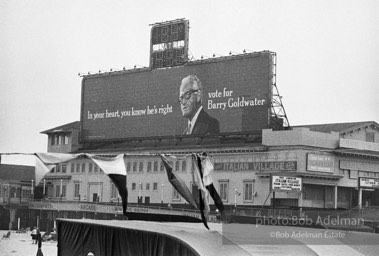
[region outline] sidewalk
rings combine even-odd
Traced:
[[[32,244],[32,240],[30,234],[32,232],[20,233],[16,233],[15,231],[11,231],[10,239],[1,239],[3,235],[9,232],[6,230],[0,230],[0,256],[36,256],[38,248],[37,244]],[[57,241],[49,241],[47,242],[43,242],[41,249],[45,256],[53,256],[57,255]]]

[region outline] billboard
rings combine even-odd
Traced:
[[[200,61],[190,62],[185,65],[170,68],[153,70],[147,69],[125,71],[86,76],[82,80],[81,125],[81,142],[137,138],[175,136],[187,134],[194,135],[221,134],[257,131],[269,127],[271,100],[273,60],[271,52],[260,52]],[[190,133],[185,132],[188,125],[188,120],[183,113],[190,110],[183,106],[195,98],[201,97],[202,110],[198,113]],[[202,90],[188,90],[180,96],[180,89],[183,78],[193,74],[201,82]],[[209,126],[215,129],[205,129]]]

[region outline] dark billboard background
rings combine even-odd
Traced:
[[[178,100],[180,83],[183,78],[191,74],[195,75],[201,80],[203,87],[203,107],[206,112],[220,122],[220,133],[255,131],[269,127],[269,111],[271,103],[272,57],[269,52],[249,54],[190,63],[184,66],[163,69],[90,76],[84,78],[82,82],[81,131],[81,141],[112,140],[139,137],[148,137],[182,135],[188,121],[182,116]]]

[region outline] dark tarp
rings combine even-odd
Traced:
[[[199,255],[194,249],[182,241],[174,237],[164,234],[148,231],[115,227],[103,225],[67,221],[63,220],[58,220],[58,256],[85,256],[92,252],[94,256],[110,256],[125,255],[136,256],[140,255],[153,256],[153,255],[162,256],[176,255],[191,256]]]

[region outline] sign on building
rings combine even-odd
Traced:
[[[379,187],[379,179],[375,178],[368,178],[360,177],[359,180],[359,187],[364,188],[369,188],[378,189]]]
[[[296,171],[297,167],[297,162],[295,161],[269,161],[265,162],[219,162],[214,164],[214,170],[217,171],[235,171],[233,172],[240,171]]]
[[[334,172],[334,168],[335,158],[332,156],[327,154],[313,153],[308,153],[307,156],[307,171],[320,172],[332,173]]]
[[[295,192],[299,192],[302,191],[302,178],[298,177],[280,176],[274,176],[274,174],[271,178],[271,182],[272,186],[271,185],[272,190],[277,191]]]

